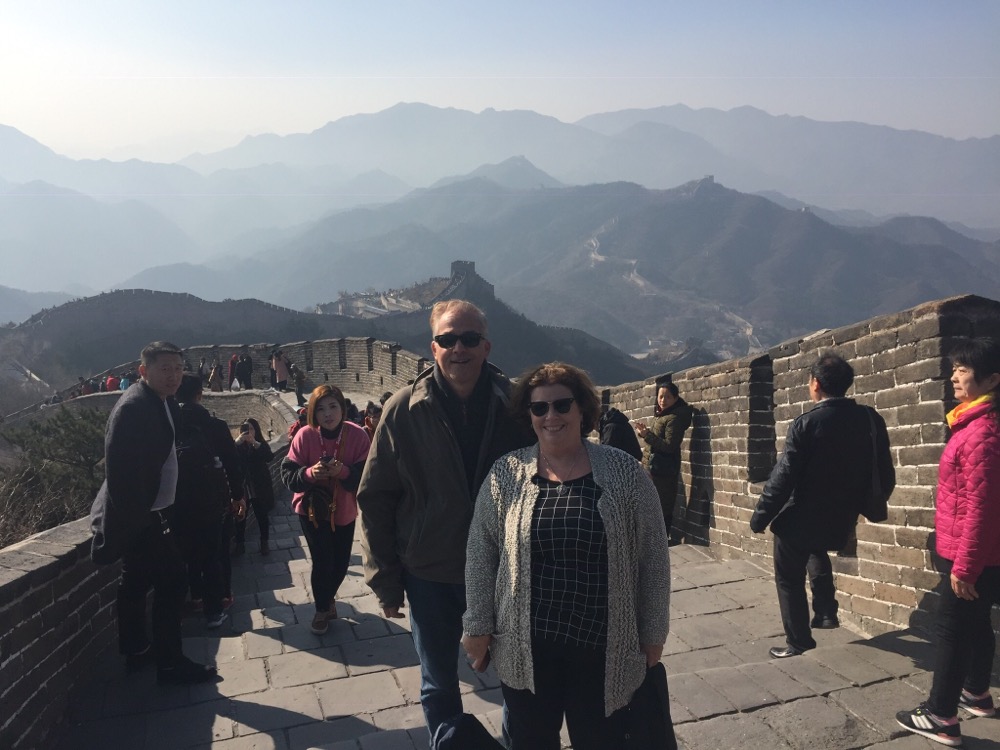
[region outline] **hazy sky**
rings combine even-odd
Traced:
[[[922,130],[960,138],[1000,135],[1000,3],[996,0],[945,0],[675,1],[508,0],[488,3],[471,0],[324,0],[171,0],[0,0],[0,124],[11,125],[59,152],[75,157],[178,158],[196,149],[215,150],[250,134],[307,132],[350,113],[379,111],[403,100],[466,109],[531,109],[569,122],[595,112],[678,103],[725,109],[748,104],[775,114],[795,114],[823,120],[852,120]]]

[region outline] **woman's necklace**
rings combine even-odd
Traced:
[[[539,450],[539,454],[546,465],[549,471],[554,477],[562,476],[573,477],[573,471],[578,463],[583,451],[578,452],[568,470],[564,473],[556,471],[548,457]],[[557,493],[562,496],[568,493],[569,489],[567,483],[570,480],[560,480],[556,479],[555,481],[559,482],[557,489]]]

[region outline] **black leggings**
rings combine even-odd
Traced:
[[[327,521],[316,526],[305,516],[299,515],[300,524],[306,539],[312,560],[311,579],[314,600],[317,612],[328,612],[333,604],[338,589],[345,578],[350,562],[355,526],[355,521],[343,526],[335,526],[335,532]]]

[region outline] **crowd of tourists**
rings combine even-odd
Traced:
[[[294,366],[278,348],[269,359],[272,387],[283,392],[291,379],[301,407],[277,474],[287,490],[311,559],[312,632],[321,636],[339,616],[337,601],[359,525],[365,577],[386,619],[401,618],[406,606],[420,666],[420,700],[433,748],[558,749],[564,720],[575,750],[674,746],[662,659],[670,627],[670,546],[683,542],[683,524],[676,524],[684,435],[698,415],[669,377],[657,381],[653,417],[634,421],[604,405],[585,371],[560,361],[534,366],[513,383],[493,364],[486,315],[470,302],[452,300],[435,305],[430,316],[432,365],[409,385],[360,410],[334,385],[320,384],[306,398]],[[259,524],[258,553],[270,553],[269,516],[274,507],[271,448],[257,421],[247,418],[235,435],[200,404],[205,388],[215,389],[219,364],[186,373],[182,351],[165,341],[144,348],[136,382],[118,399],[107,426],[107,478],[92,508],[93,560],[102,564],[123,561],[117,604],[119,647],[129,670],[154,662],[162,684],[218,680],[215,667],[191,661],[181,651],[181,621],[186,603],[200,610],[209,629],[221,626],[232,598],[229,557],[246,553],[246,514],[251,509]],[[792,421],[780,456],[758,501],[748,532],[772,531],[775,584],[786,645],[769,649],[771,659],[792,659],[818,646],[814,631],[841,626],[829,553],[847,546],[860,514],[875,523],[886,519],[895,477],[886,423],[876,410],[847,397],[855,372],[837,352],[824,352],[810,367],[808,385],[813,407]],[[935,540],[945,571],[933,684],[928,702],[896,716],[899,726],[945,745],[961,744],[959,709],[977,717],[994,714],[989,682],[995,646],[989,610],[1000,600],[1000,345],[984,339],[959,342],[951,354],[956,408],[947,416],[952,435],[941,459]],[[504,700],[503,745],[464,711],[459,681],[459,643],[475,670],[496,669]],[[253,388],[253,361],[234,354],[224,384]],[[153,587],[151,630],[146,627],[145,594]]]

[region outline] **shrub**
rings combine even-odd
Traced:
[[[104,436],[107,414],[95,409],[61,406],[45,418],[21,428],[13,428],[3,431],[2,436],[19,450],[12,465],[0,469],[0,549],[38,532],[86,516],[103,479]]]

